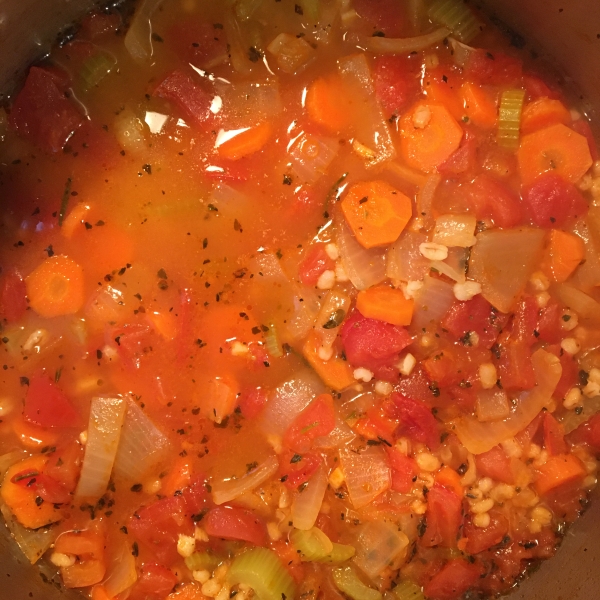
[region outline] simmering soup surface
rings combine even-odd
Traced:
[[[7,525],[28,559],[51,561],[63,586],[88,592],[94,600],[252,600],[453,600],[496,595],[513,587],[529,566],[554,554],[567,525],[579,516],[596,481],[600,436],[600,208],[600,164],[589,124],[553,80],[540,75],[534,62],[462,1],[376,0],[147,0],[136,7],[92,13],[42,62],[30,68],[24,84],[0,113],[0,340],[0,506]]]

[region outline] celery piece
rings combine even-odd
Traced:
[[[86,60],[82,66],[79,77],[82,89],[86,92],[100,83],[113,69],[117,62],[114,56],[107,52],[99,52]]]
[[[424,600],[424,595],[422,591],[421,587],[414,583],[409,581],[400,581],[397,585],[393,590],[394,595],[396,596],[397,600]]]
[[[450,29],[459,40],[464,43],[469,43],[481,30],[483,25],[476,17],[470,8],[466,6],[463,0],[436,0],[430,7],[428,11],[429,18],[434,22]]]
[[[337,568],[333,570],[333,578],[337,588],[353,600],[381,600],[382,596],[380,592],[367,586],[361,581],[352,567],[347,566]]]
[[[315,23],[319,21],[320,11],[320,0],[300,0],[300,4],[303,10],[303,14],[310,21]]]
[[[498,144],[509,149],[516,149],[519,144],[521,116],[525,94],[523,90],[512,89],[504,91],[501,96],[500,101],[498,124],[497,137]]]
[[[324,557],[320,559],[316,559],[316,562],[326,563],[339,564],[348,560],[354,556],[356,551],[354,547],[350,545],[339,544],[337,543],[333,543],[333,548],[331,552]]]
[[[302,561],[315,561],[323,559],[332,553],[333,545],[331,541],[325,533],[316,527],[310,529],[304,530],[295,529],[290,535],[290,540],[297,551],[300,555]]]
[[[217,567],[220,561],[216,556],[207,552],[195,552],[190,556],[185,558],[185,563],[187,568],[192,571],[198,571],[205,570],[212,571],[216,567]]]
[[[267,352],[271,357],[278,358],[283,356],[283,352],[281,346],[276,326],[272,321],[269,325],[269,329],[265,335],[265,345]]]
[[[251,587],[254,591],[259,600],[292,600],[295,596],[295,586],[293,580],[283,565],[276,553],[266,548],[253,548],[239,555],[233,560],[227,576],[229,583],[233,585],[242,583]]]

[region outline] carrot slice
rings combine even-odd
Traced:
[[[426,84],[427,97],[429,101],[443,106],[447,108],[449,112],[456,121],[461,121],[465,115],[465,109],[463,100],[461,97],[458,85],[437,81],[431,78]]]
[[[102,585],[95,585],[91,591],[91,600],[113,600],[112,596],[109,596],[104,586]]]
[[[268,121],[245,130],[224,142],[218,148],[218,152],[221,157],[232,160],[237,160],[255,153],[262,149],[272,136],[272,126]]]
[[[396,325],[405,326],[410,324],[414,309],[414,300],[406,298],[401,290],[396,289],[384,286],[377,286],[359,292],[357,297],[356,304],[358,310],[363,316],[387,322]]]
[[[466,115],[473,124],[484,129],[492,129],[496,126],[498,115],[498,109],[497,104],[491,96],[481,87],[471,82],[467,82],[461,86],[461,95],[463,102]]]
[[[80,310],[84,301],[84,280],[82,268],[74,261],[63,255],[56,255],[47,259],[32,272],[26,279],[27,293],[31,307],[40,315],[44,317],[53,317],[63,315],[74,314]]]
[[[194,583],[186,583],[179,586],[176,590],[172,592],[167,596],[166,600],[205,600],[206,596],[202,595],[201,587]]]
[[[572,454],[564,454],[549,457],[545,464],[538,467],[534,485],[538,494],[542,496],[554,489],[564,484],[571,483],[579,479],[583,479],[586,474],[585,468],[580,460]]]
[[[25,527],[35,529],[61,520],[62,514],[52,503],[44,501],[40,504],[35,490],[27,488],[10,481],[15,475],[25,472],[42,472],[48,460],[42,455],[35,455],[13,465],[7,470],[0,492],[2,499],[16,519]]]
[[[552,229],[549,233],[541,268],[545,275],[552,281],[559,283],[563,282],[570,277],[570,276],[585,257],[585,247],[582,239],[575,235],[556,229]]]
[[[443,466],[435,476],[435,481],[447,488],[454,490],[459,497],[462,497],[464,492],[463,487],[461,483],[459,474],[455,470],[448,466]]]
[[[303,347],[303,354],[307,361],[320,377],[327,386],[337,391],[340,391],[355,383],[352,369],[347,362],[339,358],[335,357],[325,361],[319,357],[318,352],[321,343],[319,335],[315,332],[311,331]]]
[[[560,123],[567,125],[571,122],[571,117],[570,113],[563,103],[556,99],[552,99],[547,97],[543,97],[529,103],[524,107],[521,118],[521,132],[525,134]]]
[[[577,133],[563,124],[557,124],[523,136],[517,155],[523,185],[530,185],[538,176],[549,171],[553,171],[568,181],[573,183],[579,180],[587,171],[593,163],[590,153],[588,141],[584,136]]]
[[[440,104],[421,102],[408,111],[400,121],[400,148],[402,156],[408,165],[425,172],[430,172],[450,157],[450,155],[458,149],[463,135],[463,130],[445,106]]]
[[[334,132],[340,131],[349,125],[352,119],[351,111],[349,109],[348,103],[343,100],[347,96],[341,78],[337,75],[333,75],[328,77],[321,77],[315,80],[310,86],[307,91],[305,103],[306,109],[311,120]]]
[[[406,226],[412,215],[412,202],[408,197],[385,182],[381,181],[360,182],[351,187],[341,204],[342,212],[360,244],[366,248],[387,245],[394,242]]]

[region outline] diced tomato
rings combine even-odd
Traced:
[[[203,526],[207,534],[210,536],[231,540],[240,540],[249,542],[258,546],[263,546],[266,542],[266,527],[263,521],[251,511],[245,509],[226,506],[219,506],[209,511],[203,521]]]
[[[333,270],[335,267],[335,263],[327,254],[325,250],[325,245],[319,243],[313,245],[303,259],[299,266],[299,278],[302,283],[306,285],[315,286],[321,274],[327,270]]]
[[[346,320],[342,326],[341,337],[348,362],[357,367],[364,367],[374,372],[375,377],[389,381],[396,381],[398,377],[398,372],[394,365],[400,352],[412,343],[412,339],[405,328],[380,321],[363,317],[356,309]]]
[[[591,156],[594,161],[598,160],[599,156],[598,149],[595,138],[588,121],[583,118],[581,118],[573,122],[572,127],[573,130],[587,138]]]
[[[291,452],[283,452],[279,457],[281,478],[282,482],[290,489],[295,489],[299,486],[307,481],[315,473],[322,461],[318,455],[313,453],[306,453],[302,455]]]
[[[398,425],[397,419],[387,416],[391,413],[386,409],[391,401],[385,401],[382,406],[376,406],[367,410],[365,417],[361,417],[352,427],[355,432],[369,440],[384,440],[389,441],[394,439],[394,434]]]
[[[551,413],[546,412],[543,419],[544,447],[550,455],[565,454],[567,453],[567,446],[564,435],[564,428]]]
[[[117,350],[119,355],[127,367],[133,369],[139,369],[143,356],[151,351],[155,341],[154,331],[151,326],[143,323],[129,323],[119,327],[113,327],[108,330],[109,339],[108,342],[117,344]]]
[[[422,364],[429,378],[441,387],[447,387],[459,383],[463,377],[457,364],[457,360],[452,349],[447,348],[437,354],[422,361]]]
[[[392,471],[392,489],[403,494],[409,493],[412,487],[414,478],[418,473],[418,467],[414,459],[403,454],[395,447],[386,447],[386,453],[387,453]]]
[[[510,341],[501,348],[501,356],[497,364],[499,378],[504,389],[509,390],[527,390],[533,388],[536,381],[531,358],[531,350],[529,346],[522,342],[514,342]]]
[[[527,73],[523,75],[523,84],[531,100],[535,100],[544,97],[556,99],[559,98],[560,94],[550,88],[540,77]]]
[[[130,600],[164,600],[178,582],[176,575],[170,570],[163,566],[156,563],[145,563],[141,568],[138,578],[129,596]]]
[[[567,435],[567,441],[571,444],[587,444],[594,452],[600,452],[600,414],[596,414],[587,421],[578,426],[578,427]]]
[[[33,491],[44,500],[54,504],[63,504],[68,503],[71,499],[70,494],[55,480],[44,473],[37,471],[33,471],[27,470],[16,474],[11,478],[11,482],[24,488]]]
[[[402,6],[393,0],[356,0],[353,5],[357,13],[366,21],[373,26],[374,30],[383,32],[388,36],[395,37],[401,33],[403,24],[405,20],[405,14]]]
[[[524,344],[530,347],[537,341],[538,308],[536,301],[533,297],[527,296],[518,302],[513,319],[511,333],[511,340]]]
[[[26,287],[25,282],[17,270],[13,269],[7,269],[0,277],[0,316],[5,322],[10,323],[16,322],[22,318],[27,310]]]
[[[424,587],[424,592],[427,598],[434,600],[457,600],[462,597],[465,592],[476,585],[480,577],[480,569],[474,564],[470,564],[466,559],[450,559],[444,566]]]
[[[462,498],[457,495],[455,491],[439,484],[435,483],[427,495],[426,530],[420,541],[421,545],[425,547],[443,546],[452,548],[456,547],[460,527],[462,520]]]
[[[398,391],[405,396],[425,402],[433,401],[432,383],[423,369],[420,365],[417,365],[409,377],[401,379],[397,387]]]
[[[471,79],[485,85],[498,85],[507,86],[516,85],[522,77],[522,62],[518,59],[509,56],[500,52],[494,53],[488,52],[482,49],[478,49],[470,53],[464,68],[464,74],[467,79]]]
[[[400,420],[401,424],[399,430],[400,435],[405,435],[417,441],[425,443],[430,449],[435,450],[439,447],[440,441],[440,436],[438,424],[430,409],[421,401],[409,398],[398,393],[394,393],[391,397],[394,407],[394,416]]]
[[[498,544],[503,540],[507,533],[509,528],[509,524],[507,519],[500,511],[490,511],[490,524],[484,528],[476,527],[469,518],[466,522],[463,531],[463,535],[467,538],[466,551],[471,555],[475,555],[488,549]]]
[[[530,186],[523,190],[523,199],[528,208],[532,220],[537,226],[546,228],[563,227],[568,220],[585,216],[588,207],[586,201],[575,185],[565,180],[555,173],[548,172],[537,178]]]
[[[81,424],[81,418],[65,394],[51,378],[44,374],[36,374],[30,378],[23,411],[23,418],[30,422],[43,427],[76,427]]]
[[[460,147],[447,159],[437,167],[438,172],[444,174],[459,174],[471,171],[475,168],[477,156],[477,143],[476,139],[472,137],[468,138],[464,137]]]
[[[201,21],[193,20],[181,21],[177,23],[170,29],[165,37],[166,41],[183,62],[192,64],[203,69],[210,69],[228,59],[227,38],[222,28],[217,28],[211,23]]]
[[[163,81],[157,86],[152,95],[154,95],[172,102],[188,117],[197,125],[202,125],[208,120],[211,115],[210,111],[211,99],[210,95],[203,90],[188,74],[178,70],[176,70],[167,75]]]
[[[563,399],[569,390],[577,384],[579,371],[578,363],[574,356],[568,354],[568,353],[557,351],[556,353],[559,357],[562,369],[561,377],[552,395],[559,399]]]
[[[484,453],[475,456],[475,460],[478,473],[485,477],[489,477],[496,481],[512,484],[514,483],[514,476],[511,467],[510,460],[500,446],[496,446]]]
[[[283,540],[279,540],[270,542],[271,548],[279,557],[283,565],[289,573],[298,584],[304,580],[306,575],[306,571],[305,566],[302,562],[300,556],[292,544]]]
[[[387,114],[399,114],[405,107],[413,102],[420,92],[418,80],[416,76],[417,63],[409,58],[398,56],[380,56],[375,59],[372,70],[376,96],[379,102]]]
[[[80,127],[84,119],[75,106],[65,96],[59,88],[50,74],[42,68],[33,66],[30,70],[24,85],[14,100],[9,117],[9,124],[18,134],[48,152],[57,152],[63,149],[67,141],[76,129]]]
[[[264,389],[259,387],[257,388],[248,390],[241,393],[238,401],[238,405],[243,416],[249,419],[255,418],[263,409],[267,401],[267,395]]]
[[[178,533],[191,534],[193,530],[192,520],[185,520],[185,505],[182,496],[176,496],[161,499],[137,511],[128,521],[128,529],[135,539],[144,545],[162,565],[169,566],[180,558],[177,549]]]
[[[196,473],[191,476],[189,484],[182,490],[182,494],[185,504],[185,512],[186,516],[191,518],[196,522],[198,516],[204,513],[205,509],[213,507],[212,499],[207,489],[205,476]]]
[[[492,219],[497,226],[507,228],[514,227],[522,221],[522,210],[521,203],[517,195],[496,178],[485,173],[476,177],[471,184],[465,187],[465,193],[468,201],[475,211],[478,219]]]
[[[45,474],[57,482],[68,492],[74,492],[79,475],[83,457],[84,448],[78,441],[74,440],[69,443],[59,448],[54,452],[48,454],[48,461],[44,470]]]
[[[564,484],[555,488],[544,495],[544,501],[552,511],[557,520],[563,520],[570,523],[576,520],[581,514],[586,503],[586,492],[582,488],[580,479]]]
[[[560,320],[561,309],[559,305],[556,301],[552,300],[548,302],[546,307],[541,310],[537,326],[537,330],[539,334],[539,340],[552,344],[556,344],[560,342],[562,338],[562,332],[560,326]]]
[[[335,411],[333,403],[333,397],[329,394],[322,394],[314,400],[296,417],[285,433],[283,439],[283,444],[298,453],[307,452],[316,438],[327,435],[332,431],[335,425]]]

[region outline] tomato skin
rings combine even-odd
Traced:
[[[520,301],[517,305],[512,322],[511,339],[519,343],[522,343],[530,347],[537,341],[538,307],[534,298],[528,296]]]
[[[540,311],[540,315],[538,321],[537,330],[539,334],[539,340],[552,344],[558,344],[562,338],[562,332],[560,328],[560,317],[561,311],[560,307],[556,301],[551,300],[545,308]]]
[[[152,348],[155,340],[154,331],[151,326],[143,323],[128,323],[118,327],[109,328],[107,332],[108,338],[107,343],[117,343],[117,351],[123,362],[126,367],[131,370],[139,369],[142,363],[142,359]]]
[[[499,85],[508,86],[517,84],[522,76],[522,62],[501,52],[490,53],[482,49],[478,49],[471,53],[464,68],[464,74],[466,79],[474,80],[483,85]]]
[[[466,549],[467,553],[474,555],[484,551],[500,543],[508,533],[509,525],[508,521],[502,513],[495,511],[490,511],[490,525],[485,528],[480,528],[473,525],[471,519],[467,519],[463,530],[463,534],[467,539]]]
[[[11,482],[24,488],[33,491],[44,500],[56,504],[63,504],[68,503],[71,499],[70,494],[56,480],[44,473],[33,472],[29,471],[24,471],[15,475],[11,478]]]
[[[600,452],[600,414],[596,414],[587,421],[578,426],[578,427],[567,435],[567,440],[571,445],[580,444],[587,444],[594,452]]]
[[[156,563],[145,563],[141,568],[139,576],[129,596],[130,600],[164,600],[179,581],[173,572],[165,567]]]
[[[399,56],[380,56],[374,61],[372,70],[376,96],[379,102],[387,114],[398,114],[415,99],[420,91],[418,81],[415,76],[416,70],[416,63],[413,67],[411,59]]]
[[[314,400],[296,417],[285,433],[283,439],[283,444],[298,453],[307,452],[316,438],[327,435],[332,431],[335,425],[335,412],[332,395],[328,394],[322,394]]]
[[[438,424],[430,409],[420,401],[409,398],[398,393],[394,393],[391,397],[393,404],[393,415],[402,422],[396,434],[402,435],[404,434],[413,439],[425,443],[431,450],[436,450],[440,444],[440,437]]]
[[[531,357],[531,349],[525,342],[515,342],[511,341],[502,347],[501,352],[501,356],[497,363],[497,367],[499,378],[504,389],[509,390],[527,390],[533,388],[536,382]]]
[[[556,387],[553,395],[558,399],[563,399],[569,390],[577,384],[579,376],[579,369],[577,361],[574,356],[572,356],[564,352],[561,354],[560,349],[558,349],[554,352],[559,358],[562,369],[561,377]]]
[[[210,510],[206,515],[203,521],[203,525],[206,532],[209,536],[232,540],[240,540],[249,542],[257,546],[264,546],[267,538],[266,533],[266,527],[263,521],[256,516],[253,512],[244,509],[226,506],[219,506]]]
[[[457,600],[470,588],[476,585],[480,577],[480,571],[479,567],[462,559],[450,559],[444,566],[424,587],[424,592],[427,598],[434,600]]]
[[[568,220],[585,216],[588,208],[586,201],[575,185],[565,180],[555,173],[549,172],[540,176],[528,187],[524,189],[522,194],[524,202],[528,207],[531,218],[536,226],[546,228],[562,228]]]
[[[596,142],[595,138],[588,121],[581,117],[572,124],[572,129],[578,133],[582,135],[587,139],[592,159],[594,161],[598,160],[599,156],[598,148]]]
[[[248,390],[241,393],[238,405],[243,416],[249,419],[252,419],[259,415],[267,402],[267,394],[263,389],[259,388]]]
[[[425,547],[443,546],[452,548],[456,547],[459,530],[462,520],[462,498],[457,495],[455,491],[437,483],[427,493],[427,505],[426,522],[427,526],[424,534],[420,540],[420,544]]]
[[[477,142],[475,138],[471,137],[463,140],[460,147],[442,163],[437,168],[438,172],[444,174],[459,174],[471,171],[476,167],[477,151]]]
[[[409,493],[412,488],[413,483],[413,479],[418,473],[418,467],[414,459],[403,454],[396,447],[386,447],[386,452],[388,456],[392,472],[392,489],[403,494]]]
[[[471,184],[465,187],[465,192],[468,200],[479,219],[492,219],[496,225],[505,228],[513,227],[521,223],[523,214],[521,203],[517,195],[496,178],[485,173],[476,177]]]
[[[525,73],[523,77],[523,84],[531,100],[535,100],[544,97],[555,99],[559,99],[559,94],[554,91],[540,78],[534,75]]]
[[[37,374],[30,378],[23,413],[24,419],[42,427],[58,427],[63,428],[76,427],[81,424],[81,417],[57,384],[44,374]]]
[[[82,125],[84,119],[77,109],[64,95],[55,82],[51,74],[43,68],[32,66],[29,71],[25,84],[14,100],[9,117],[9,125],[16,132],[47,152],[55,153],[63,149],[67,141],[76,129]]]
[[[510,484],[514,484],[514,477],[511,469],[510,460],[500,446],[496,446],[484,453],[475,456],[477,471],[483,476],[489,477],[495,480]]]
[[[291,489],[295,489],[299,486],[307,481],[315,473],[322,461],[320,457],[314,453],[306,453],[302,455],[289,451],[279,455],[281,479],[286,486]]]
[[[2,274],[0,281],[0,315],[5,322],[12,323],[19,321],[24,315],[27,309],[26,288],[25,282],[16,269],[9,269]]]
[[[561,454],[566,454],[568,450],[565,439],[564,428],[551,413],[547,412],[544,415],[542,423],[544,439],[544,447],[551,456]]]
[[[327,270],[331,270],[335,269],[335,263],[327,254],[325,250],[325,245],[319,243],[312,246],[302,261],[299,266],[299,278],[302,283],[306,285],[315,286],[321,274]]]

